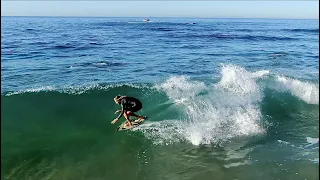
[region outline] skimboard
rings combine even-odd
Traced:
[[[123,131],[132,129],[138,126],[144,122],[147,118],[146,116],[144,119],[140,118],[141,119],[137,119],[133,121],[131,121],[133,126],[131,127],[127,126],[123,126],[127,123],[127,121],[121,124],[117,129],[117,131]]]

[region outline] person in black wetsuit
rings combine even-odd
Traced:
[[[127,120],[127,124],[125,125],[129,125],[130,128],[132,125],[130,118],[130,116],[138,117],[140,119],[144,119],[147,117],[145,116],[141,116],[134,113],[135,112],[139,111],[142,107],[142,103],[137,99],[133,97],[121,96],[116,96],[114,99],[115,103],[121,105],[122,109],[115,112],[115,114],[121,112],[119,116],[110,123],[114,124],[115,123],[121,118],[123,114],[126,120]]]

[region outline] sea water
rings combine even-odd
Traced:
[[[144,22],[142,18],[31,17],[2,17],[1,28],[1,167],[1,178],[21,180],[51,179],[55,180],[92,179],[140,179],[179,180],[236,179],[240,180],[273,179],[310,180],[319,179],[319,20],[253,19],[202,19],[180,18],[150,18],[150,22]],[[124,118],[115,125],[110,123],[116,116],[113,112],[121,108],[112,101],[115,95],[133,96],[141,100],[143,107],[137,114],[148,116],[148,121],[131,131],[117,132],[116,128]]]

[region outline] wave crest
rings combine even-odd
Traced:
[[[299,98],[309,104],[319,104],[319,85],[314,84],[309,82],[305,82],[290,78],[283,76],[277,76],[277,78],[276,79],[278,83],[277,90],[286,92],[290,92],[293,95]]]

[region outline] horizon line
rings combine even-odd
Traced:
[[[280,18],[274,17],[192,17],[174,16],[176,17],[168,16],[80,16],[74,15],[76,16],[70,15],[71,16],[65,15],[57,15],[53,16],[47,15],[1,15],[1,17],[52,17],[71,18],[187,18],[192,19],[190,18],[201,19],[274,19],[293,20],[319,20],[319,16],[318,18],[284,18],[278,17]]]

